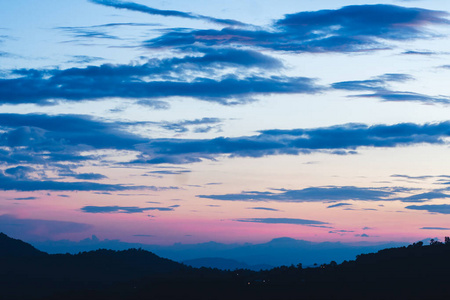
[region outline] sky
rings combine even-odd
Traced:
[[[213,241],[224,243],[262,243],[281,236],[317,242],[378,243],[385,241],[411,242],[430,237],[442,237],[450,234],[450,150],[450,85],[450,3],[445,0],[393,0],[384,2],[361,0],[277,0],[216,1],[146,0],[132,1],[112,0],[21,0],[0,2],[0,204],[0,231],[28,241],[67,240],[78,241],[95,234],[98,238],[157,245],[192,244]]]

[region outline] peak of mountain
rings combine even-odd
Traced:
[[[43,256],[48,254],[35,248],[31,245],[18,239],[11,238],[2,232],[0,234],[0,257],[18,257],[25,256],[23,257],[39,256]]]

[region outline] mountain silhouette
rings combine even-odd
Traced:
[[[0,257],[20,257],[39,256],[43,256],[48,254],[39,250],[35,248],[31,245],[20,240],[9,237],[5,234],[1,232],[0,235]]]
[[[374,299],[450,299],[450,239],[446,238],[444,244],[431,239],[429,246],[420,242],[404,247],[384,249],[374,253],[357,255],[356,259],[338,264],[334,261],[314,267],[303,268],[302,264],[278,267],[268,270],[254,271],[247,269],[239,269],[228,271],[210,268],[193,268],[158,256],[142,249],[133,249],[117,251],[103,249],[75,254],[43,254],[26,243],[1,235],[0,245],[6,255],[0,256],[0,299],[5,300],[37,299],[42,300],[73,300],[77,299],[90,300],[147,300],[186,300],[190,299],[203,300],[252,300],[347,299],[345,300]],[[287,240],[279,240],[275,243],[291,242]],[[15,255],[10,255],[16,250]]]

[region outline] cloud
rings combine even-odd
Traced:
[[[368,80],[348,81],[333,83],[332,88],[341,90],[354,91],[369,91],[374,93],[351,95],[349,97],[377,98],[383,101],[406,101],[421,102],[429,104],[450,104],[450,98],[445,96],[430,96],[412,92],[396,91],[390,90],[388,86],[390,82],[403,82],[414,79],[412,77],[406,74],[385,74],[381,76],[378,76]]]
[[[328,232],[331,234],[342,234],[340,235],[347,233],[352,233],[355,231],[343,230],[333,230]]]
[[[157,38],[148,41],[144,44],[149,48],[168,47],[184,47],[188,45],[217,46],[230,45],[263,48],[274,50],[296,52],[353,52],[385,49],[389,47],[385,45],[385,41],[401,41],[433,37],[426,30],[426,25],[445,25],[449,23],[446,12],[379,4],[380,5],[357,5],[347,6],[334,10],[325,10],[302,12],[285,15],[283,19],[276,20],[268,30],[258,28],[252,29],[232,28],[198,30],[187,29],[183,30],[173,30]]]
[[[414,195],[407,197],[400,198],[396,198],[396,200],[399,200],[403,202],[423,202],[435,199],[439,199],[450,198],[450,195],[438,192],[428,192],[426,193],[422,193]]]
[[[36,149],[42,148],[47,150],[51,148],[59,148],[62,144],[75,146],[78,145],[84,145],[98,149],[105,149],[109,148],[118,149],[130,149],[130,145],[144,142],[148,140],[124,130],[123,131],[124,124],[102,121],[86,115],[56,115],[52,116],[43,114],[22,114],[4,113],[0,115],[0,127],[9,129],[0,135],[0,143],[4,146],[13,147],[32,146]]]
[[[450,214],[450,205],[446,204],[442,204],[440,205],[413,205],[405,207],[406,209],[417,210],[423,210],[427,211],[431,213]]]
[[[365,234],[355,234],[355,237],[362,237],[366,238],[371,237],[369,235]]]
[[[147,173],[150,174],[167,175],[179,175],[189,173],[192,171],[188,170],[158,170],[156,171],[151,171]]]
[[[267,192],[259,192],[255,191],[247,192],[243,192],[239,194],[209,195],[198,195],[196,197],[216,200],[229,201],[267,201],[290,202],[311,202],[334,201],[351,200],[374,201],[382,201],[389,200],[388,197],[395,194],[395,189],[381,188],[365,188],[350,186],[328,186],[326,187],[312,187],[299,190],[286,190],[282,189],[279,193]]]
[[[100,57],[81,55],[73,55],[75,56],[71,56],[71,58],[68,62],[68,63],[83,64],[91,63],[96,61],[100,61],[104,60],[104,59]]]
[[[278,209],[271,208],[265,207],[250,207],[246,209],[259,210],[274,211],[281,211]]]
[[[17,200],[21,201],[26,200],[35,200],[40,198],[36,197],[19,197],[17,198],[13,198],[13,200]]]
[[[191,129],[188,128],[192,126],[207,125],[216,125],[222,122],[222,119],[216,118],[201,118],[203,119],[187,120],[176,122],[163,122],[160,126],[165,129],[168,130],[174,131],[178,133],[182,133],[187,132]],[[199,129],[197,126],[196,130]],[[211,128],[213,127],[209,127],[207,128]]]
[[[81,208],[81,211],[87,213],[125,213],[129,214],[136,213],[141,213],[147,211],[174,211],[173,207],[150,207],[142,208],[134,206],[127,207],[117,206],[85,206]]]
[[[450,230],[450,228],[438,227],[422,227],[419,229],[424,230],[442,230],[447,231],[445,230]]]
[[[90,2],[119,9],[123,9],[140,12],[152,15],[157,15],[167,17],[176,17],[199,20],[216,23],[220,25],[235,26],[240,26],[245,24],[235,20],[225,19],[221,19],[200,15],[187,12],[183,12],[174,10],[162,10],[153,8],[140,4],[133,2],[127,2],[116,0],[89,0]]]
[[[346,206],[350,206],[353,204],[345,203],[337,203],[339,204],[335,204],[327,206],[327,208],[332,208]]]
[[[33,180],[18,180],[14,178],[6,176],[0,173],[0,190],[32,191],[50,190],[53,191],[113,191],[136,190],[148,189],[156,191],[161,189],[154,186],[132,186],[117,184],[103,184],[91,182],[69,182],[55,181]]]
[[[95,173],[81,173],[77,174],[69,174],[65,176],[73,177],[77,179],[84,180],[99,180],[109,178],[106,176],[101,174]]]
[[[12,215],[4,215],[0,215],[0,229],[7,234],[13,236],[28,236],[34,239],[39,236],[48,236],[69,233],[73,233],[84,232],[94,227],[89,224],[65,221],[35,219],[22,219]]]
[[[390,176],[390,177],[401,178],[403,178],[413,180],[424,180],[435,177],[433,176],[426,175],[420,176],[413,176],[399,174],[395,174]]]
[[[433,55],[440,54],[439,52],[427,51],[420,51],[408,50],[410,51],[405,51],[401,54],[408,55],[424,55],[428,56]]]
[[[445,144],[444,139],[450,135],[450,122],[423,124],[403,123],[392,125],[377,125],[369,126],[362,124],[347,124],[322,128],[279,130],[275,129],[261,131],[259,135],[253,136],[228,138],[220,137],[212,139],[164,139],[152,140],[145,144],[139,145],[139,150],[143,153],[132,163],[145,163],[154,164],[167,163],[178,164],[198,162],[204,159],[213,159],[221,155],[228,155],[232,157],[259,157],[288,154],[292,155],[307,154],[314,152],[325,152],[333,154],[353,154],[358,147],[392,147],[422,144]]]
[[[95,173],[79,173],[72,170],[72,164],[63,164],[58,162],[72,162],[78,164],[98,159],[93,150],[107,149],[115,151],[132,151],[137,157],[123,164],[159,164],[163,163],[178,164],[198,162],[207,159],[214,160],[221,156],[236,157],[260,157],[276,155],[296,155],[317,152],[343,155],[356,153],[357,149],[363,147],[389,147],[408,146],[420,144],[446,144],[445,140],[450,134],[450,122],[432,123],[424,124],[404,123],[389,125],[382,124],[369,126],[362,124],[348,124],[319,128],[280,130],[276,129],[260,131],[258,135],[235,137],[219,137],[211,139],[152,139],[134,134],[129,127],[161,125],[154,122],[111,122],[83,115],[8,114],[4,113],[0,115],[0,161],[15,166],[7,169],[6,174],[24,179],[34,173],[30,164],[39,164],[55,168],[60,175],[86,180],[102,179],[103,175]],[[175,122],[171,125],[180,128],[218,122],[215,117]]]
[[[10,168],[4,170],[4,173],[9,176],[19,180],[28,179],[30,178],[30,173],[32,173],[36,171],[34,168],[26,166],[19,166]]]
[[[330,223],[324,222],[304,219],[288,218],[245,218],[243,219],[236,219],[233,221],[242,222],[258,223],[271,224],[284,224],[303,225],[326,225]]]
[[[0,79],[0,104],[14,104],[33,103],[39,105],[55,105],[62,101],[82,101],[104,99],[115,97],[133,99],[142,104],[155,106],[154,100],[169,97],[191,97],[201,100],[215,102],[225,105],[248,103],[255,95],[310,93],[320,93],[324,88],[316,85],[314,79],[303,77],[276,76],[265,73],[237,76],[234,71],[227,68],[240,68],[241,75],[247,72],[249,68],[276,69],[282,65],[278,60],[251,50],[221,49],[203,50],[203,56],[186,56],[181,58],[153,59],[143,64],[116,65],[106,64],[81,68],[39,70],[35,69],[24,69],[12,70],[10,76]],[[163,109],[167,105],[162,101]],[[157,102],[157,106],[161,106],[161,102]]]

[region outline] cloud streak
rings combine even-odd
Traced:
[[[339,82],[332,84],[332,88],[340,90],[353,91],[369,91],[373,93],[352,95],[347,97],[374,98],[384,101],[393,102],[401,102],[405,101],[420,102],[428,104],[450,104],[450,97],[442,96],[431,96],[412,92],[398,91],[390,90],[388,87],[391,82],[403,82],[414,79],[412,77],[406,74],[384,74],[384,75],[375,77],[371,79],[367,80],[347,81]]]
[[[406,209],[415,210],[423,210],[427,211],[431,213],[448,214],[450,214],[450,205],[446,204],[443,204],[439,205],[415,205],[407,206]]]
[[[419,125],[411,123],[403,123],[392,125],[377,125],[369,126],[362,124],[347,124],[323,128],[280,130],[262,130],[259,135],[253,136],[227,138],[221,137],[207,140],[166,139],[153,140],[139,146],[143,154],[132,163],[148,163],[152,164],[165,163],[189,163],[201,161],[201,159],[213,159],[221,155],[228,155],[232,157],[258,157],[287,154],[294,155],[316,152],[324,152],[343,155],[357,153],[354,151],[361,147],[382,148],[388,148],[402,146],[409,146],[421,144],[445,144],[444,139],[450,135],[450,122]]]
[[[90,2],[118,9],[123,9],[140,12],[152,15],[157,15],[167,17],[175,17],[191,19],[199,20],[216,23],[220,25],[233,26],[240,26],[245,24],[235,20],[215,18],[196,14],[174,10],[162,10],[149,7],[145,5],[140,4],[133,2],[129,2],[114,0],[89,0]]]
[[[331,223],[329,223],[320,221],[303,219],[291,218],[245,218],[243,219],[235,219],[234,221],[240,222],[251,223],[277,224],[286,224],[297,225],[314,226],[327,225]]]
[[[175,207],[147,207],[143,208],[134,206],[127,207],[121,206],[85,206],[81,208],[81,211],[85,213],[128,213],[126,214],[141,213],[147,211],[173,211]]]
[[[39,105],[55,105],[62,101],[90,101],[115,97],[133,99],[145,105],[149,100],[154,107],[156,99],[171,97],[190,97],[205,101],[215,102],[225,105],[242,104],[253,100],[256,95],[310,93],[319,93],[325,89],[317,85],[314,79],[303,77],[296,77],[278,76],[267,74],[246,74],[246,76],[236,76],[232,71],[219,76],[225,70],[241,67],[240,73],[244,74],[254,68],[260,68],[266,70],[282,68],[282,63],[276,59],[252,50],[230,49],[207,49],[199,50],[202,55],[188,55],[181,58],[151,59],[147,63],[122,65],[103,64],[99,66],[89,66],[84,68],[56,69],[41,70],[37,69],[22,69],[12,70],[10,76],[0,77],[0,104],[16,104],[33,103]]]
[[[252,202],[265,201],[290,202],[309,202],[336,201],[351,200],[374,201],[382,201],[395,194],[395,189],[381,188],[365,188],[350,186],[330,186],[328,187],[314,187],[297,190],[287,190],[281,189],[279,193],[267,192],[259,192],[255,191],[247,192],[243,192],[239,194],[209,195],[199,195],[196,197],[216,200],[229,201],[248,201]]]
[[[399,6],[378,4],[380,5],[357,5],[347,6],[334,10],[322,10],[290,14],[274,22],[269,30],[258,29],[225,28],[221,30],[174,30],[160,37],[147,41],[145,45],[150,48],[167,47],[184,47],[188,45],[220,46],[227,45],[256,47],[279,51],[320,53],[327,52],[354,52],[384,49],[390,47],[385,45],[385,41],[401,41],[428,37],[433,36],[426,31],[426,25],[448,25],[447,13],[417,8],[408,8]]]

